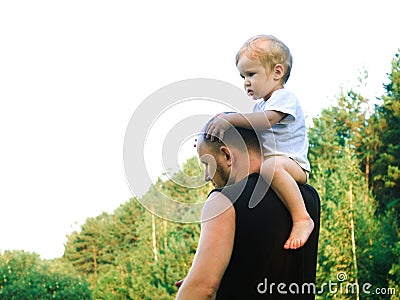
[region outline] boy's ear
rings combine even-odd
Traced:
[[[279,80],[283,77],[284,73],[284,68],[282,64],[277,64],[274,66],[273,75],[274,73],[274,78],[275,80]]]

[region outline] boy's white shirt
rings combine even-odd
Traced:
[[[310,164],[307,156],[309,144],[306,129],[304,114],[297,97],[292,93],[285,89],[279,89],[272,94],[270,98],[266,101],[262,99],[258,100],[253,109],[253,112],[262,112],[270,110],[278,111],[288,115],[281,120],[281,121],[275,124],[272,128],[262,131],[261,135],[263,143],[264,158],[276,155],[281,155],[289,157],[296,161],[304,170],[310,172]]]

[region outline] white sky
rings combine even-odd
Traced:
[[[382,84],[391,68],[391,61],[400,45],[398,22],[399,1],[213,1],[4,1],[0,3],[0,250],[22,249],[39,253],[44,259],[62,256],[67,234],[90,217],[98,216],[102,211],[111,212],[132,196],[124,177],[122,154],[124,136],[127,125],[137,105],[154,91],[173,82],[191,78],[215,78],[241,87],[242,83],[234,64],[234,57],[238,49],[247,38],[262,33],[275,35],[286,43],[294,55],[294,67],[287,87],[298,96],[309,118],[318,114],[339,91],[340,86],[354,86],[357,81],[358,70],[364,68],[369,72],[368,86],[363,94],[373,98],[383,94]]]

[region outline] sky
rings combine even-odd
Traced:
[[[42,258],[62,257],[67,235],[84,223],[86,218],[113,211],[133,196],[125,178],[123,160],[123,148],[125,132],[135,109],[153,92],[171,83],[192,78],[210,78],[224,81],[241,88],[242,82],[234,63],[235,54],[244,41],[257,34],[272,34],[282,40],[291,50],[294,60],[293,71],[286,87],[298,96],[310,125],[312,117],[317,117],[322,109],[332,104],[341,87],[354,87],[361,70],[368,70],[367,86],[359,91],[372,100],[384,93],[382,85],[391,69],[391,61],[400,46],[400,36],[397,32],[400,3],[394,0],[368,1],[177,1],[1,1],[0,9],[0,251],[16,249],[39,253]],[[157,143],[147,146],[148,172],[156,176],[162,172]],[[197,109],[184,108],[169,111],[169,127],[186,116],[197,113]],[[154,124],[152,135],[163,137],[162,126]],[[210,108],[210,114],[221,107]]]

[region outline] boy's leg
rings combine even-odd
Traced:
[[[307,176],[305,172],[296,162],[289,158],[284,156],[273,156],[266,159],[262,164],[260,172],[263,177],[270,183],[272,188],[290,212],[293,223],[292,230],[289,237],[284,246],[285,249],[296,249],[304,245],[311,233],[314,227],[314,223],[307,211],[301,194],[297,184],[305,184],[307,180]]]

